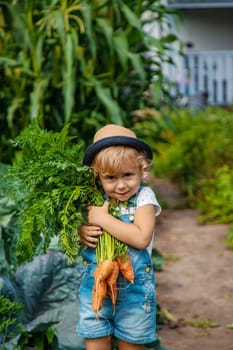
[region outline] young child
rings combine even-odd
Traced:
[[[148,172],[149,167],[152,160],[152,152],[149,146],[143,141],[138,139],[132,130],[117,125],[111,124],[102,128],[95,134],[93,143],[87,150],[84,156],[83,163],[91,167],[95,175],[100,181],[107,200],[102,207],[92,206],[88,208],[88,219],[89,225],[80,226],[79,233],[82,241],[87,247],[83,254],[85,269],[79,292],[79,307],[78,334],[85,339],[86,350],[111,350],[111,336],[114,335],[118,340],[119,350],[144,350],[144,345],[156,341],[156,306],[154,273],[151,261],[151,253],[153,242],[153,235],[155,224],[155,217],[162,211],[154,193],[150,187],[142,185]],[[93,273],[96,267],[95,248],[98,238],[102,233],[102,229],[108,232],[118,240],[127,244],[135,275],[134,283],[128,283],[122,275],[118,279],[117,287],[118,293],[116,304],[114,308],[110,299],[106,297],[97,318],[95,313],[92,309],[92,290],[94,283]],[[108,210],[111,199],[119,200],[119,218],[113,217]]]

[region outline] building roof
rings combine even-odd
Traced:
[[[204,8],[202,9],[211,8],[233,8],[233,0],[211,0],[213,1],[207,0],[194,0],[190,1],[184,0],[168,0],[168,5],[170,8],[179,9],[199,9]]]

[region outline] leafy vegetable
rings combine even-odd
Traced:
[[[36,344],[43,341],[43,346],[41,345],[40,349],[52,350],[80,350],[85,348],[83,339],[79,337],[76,331],[77,321],[77,310],[79,303],[77,299],[77,291],[80,285],[83,265],[77,262],[70,264],[67,258],[61,253],[52,251],[43,255],[37,256],[31,262],[24,264],[17,269],[10,279],[6,278],[0,278],[0,312],[0,330],[5,319],[8,322],[14,320],[14,313],[17,323],[12,327],[7,329],[6,336],[0,340],[0,348],[25,350],[30,348],[39,349]],[[46,345],[48,336],[53,336],[53,343],[57,337],[58,347]],[[10,311],[7,303],[1,304],[3,298],[11,300]],[[23,309],[20,313],[15,310],[15,305],[23,305]],[[53,334],[49,333],[53,330]],[[1,335],[5,333],[0,332]]]
[[[74,137],[68,136],[68,124],[60,132],[54,133],[43,130],[34,122],[29,126],[11,143],[21,150],[18,157],[6,176],[3,176],[9,197],[13,198],[19,210],[18,215],[19,234],[16,251],[19,262],[31,260],[33,256],[46,252],[52,240],[58,238],[60,249],[72,260],[76,258],[79,252],[80,244],[77,229],[86,220],[85,211],[86,205],[102,205],[103,199],[101,192],[96,186],[93,174],[89,167],[82,165],[82,143],[77,141]]]

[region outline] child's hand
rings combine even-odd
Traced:
[[[105,201],[103,205],[104,206],[92,206],[88,207],[88,221],[90,225],[97,225],[101,226],[101,221],[105,214],[108,214],[109,206],[109,202],[107,201]]]
[[[101,229],[99,226],[93,225],[82,225],[78,230],[78,235],[79,233],[81,243],[86,245],[91,248],[95,248],[98,240],[98,238],[102,233]]]

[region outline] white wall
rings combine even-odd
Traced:
[[[181,39],[185,42],[190,42],[194,44],[192,50],[196,51],[217,50],[233,50],[233,9],[205,9],[200,10],[189,10],[183,11],[182,15],[182,20],[176,23],[176,28]]]

